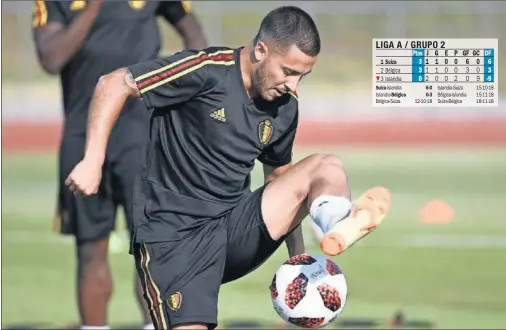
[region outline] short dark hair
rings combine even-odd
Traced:
[[[321,46],[320,36],[318,30],[314,21],[308,13],[301,9],[295,6],[284,6],[273,10],[266,15],[262,21],[258,32],[254,40],[255,45],[259,40],[271,39],[275,42],[280,51],[284,51],[290,46],[294,44],[305,54],[311,56],[315,56],[319,54]]]

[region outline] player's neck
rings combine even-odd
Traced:
[[[251,74],[252,68],[251,57],[250,59],[252,49],[250,45],[249,45],[241,49],[240,56],[240,67],[245,90],[250,98],[252,97],[252,90],[251,92],[252,87]]]

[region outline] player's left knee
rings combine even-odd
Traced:
[[[323,157],[322,161],[323,165],[330,167],[338,168],[340,169],[344,168],[344,164],[340,157],[339,157],[335,155],[326,154],[321,157]]]
[[[340,158],[334,155],[320,153],[316,153],[309,156],[302,160],[298,165],[301,170],[299,171],[300,175],[296,183],[297,187],[292,191],[295,193],[297,201],[303,201],[307,196],[312,187],[316,185],[326,185],[329,181],[334,182],[339,178],[342,178],[344,174],[343,163]]]
[[[327,155],[321,155],[320,165],[318,168],[316,175],[320,177],[326,178],[330,180],[346,181],[346,175],[343,162],[340,158],[334,155]]]

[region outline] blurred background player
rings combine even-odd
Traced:
[[[128,228],[131,228],[132,188],[133,180],[137,174],[143,146],[147,139],[146,135],[149,115],[141,101],[133,99],[126,103],[124,110],[113,130],[108,149],[99,193],[89,199],[72,195],[64,186],[64,180],[84,154],[88,107],[99,77],[121,67],[157,57],[161,46],[160,33],[156,18],[161,15],[174,27],[184,42],[185,48],[198,49],[206,47],[206,41],[199,22],[192,13],[189,2],[181,1],[160,2],[156,1],[124,1],[120,2],[90,1],[67,1],[57,2],[35,1],[33,18],[34,38],[39,62],[46,72],[60,75],[63,95],[64,123],[59,155],[59,187],[58,210],[56,229],[62,233],[74,235],[77,247],[77,297],[82,329],[108,329],[107,306],[112,293],[112,280],[107,256],[109,236],[114,229],[117,207],[123,204]],[[152,328],[149,312],[142,297],[142,289],[136,279],[136,295],[143,312],[145,328]]]

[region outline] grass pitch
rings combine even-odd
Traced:
[[[321,150],[339,155],[344,159],[355,197],[372,185],[384,185],[392,191],[392,212],[379,229],[335,260],[344,271],[349,287],[349,298],[341,319],[361,318],[386,320],[401,309],[409,319],[421,319],[434,322],[438,328],[506,328],[506,283],[503,278],[506,271],[506,150],[433,149],[365,149]],[[2,328],[15,323],[39,323],[47,327],[76,322],[78,318],[75,306],[74,249],[71,239],[57,236],[51,232],[51,223],[56,201],[56,155],[19,155],[3,157],[2,176],[2,269]],[[257,321],[271,327],[280,321],[270,302],[268,286],[276,269],[287,257],[286,247],[282,247],[268,262],[249,276],[222,287],[219,306],[220,323],[241,320]],[[125,242],[120,241],[111,257],[115,282],[113,299],[110,305],[110,322],[113,326],[141,322],[134,298],[132,282],[134,267]],[[447,201],[455,211],[455,220],[449,224],[433,225],[422,224],[418,219],[418,212],[425,202],[435,198]],[[310,253],[319,251],[305,226]],[[261,172],[258,166],[254,173],[254,188],[261,184]],[[309,150],[298,150],[298,158],[307,154]],[[117,223],[123,228],[122,220]]]

